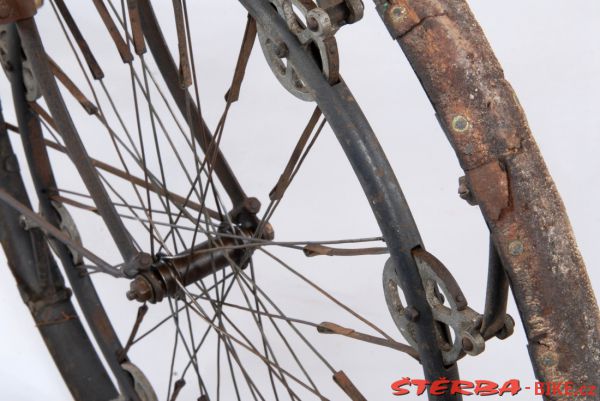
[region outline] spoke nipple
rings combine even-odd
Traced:
[[[417,309],[412,306],[411,306],[404,309],[404,314],[406,318],[410,321],[415,322],[417,321],[419,317],[419,313]]]

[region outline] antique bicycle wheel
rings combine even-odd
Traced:
[[[94,34],[101,32],[124,63],[94,60],[96,42],[88,48],[65,3],[55,0],[43,12],[54,11],[76,55],[82,69],[69,71],[59,57],[47,58],[33,19],[22,19],[6,28],[9,68],[18,120],[43,217],[30,213],[21,193],[2,192],[3,199],[19,212],[5,230],[26,230],[17,243],[25,248],[23,264],[47,265],[52,285],[25,289],[34,316],[74,396],[83,399],[115,399],[119,393],[131,399],[281,399],[340,398],[331,385],[333,378],[350,399],[361,399],[359,380],[350,379],[312,342],[325,334],[344,335],[419,357],[428,378],[457,378],[456,359],[483,351],[485,338],[510,334],[513,322],[504,313],[506,282],[496,257],[491,265],[500,301],[482,316],[469,308],[462,292],[445,267],[425,250],[393,173],[372,131],[338,72],[337,47],[333,34],[340,26],[360,19],[360,7],[351,1],[326,12],[310,2],[242,2],[250,14],[243,33],[240,53],[234,57],[224,108],[212,137],[204,119],[208,103],[193,61],[195,40],[186,2],[174,2],[174,24],[158,23],[149,2],[94,2],[101,18]],[[336,135],[366,195],[383,236],[333,241],[339,243],[386,242],[372,247],[341,248],[314,239],[277,242],[280,233],[315,233],[274,222],[279,203],[289,202],[290,184],[314,145],[318,147],[325,119]],[[296,97],[317,102],[315,111],[296,106],[310,117],[297,143],[292,142],[270,183],[256,186],[268,191],[258,197],[267,205],[259,214],[260,202],[246,195],[244,182],[255,182],[254,174],[265,178],[272,169],[263,159],[274,156],[254,151],[258,141],[230,138],[226,131],[253,132],[262,130],[267,116],[236,124],[233,117],[242,120],[243,98],[235,104],[251,81],[245,72],[255,36],[276,78]],[[269,247],[281,247],[286,255],[374,255],[391,253],[383,276],[387,305],[410,346],[405,345],[321,289],[303,269],[294,268]],[[313,310],[306,319],[283,310],[271,292],[286,300],[293,311],[301,312],[288,288],[296,289],[289,277],[281,277],[282,269],[352,318],[315,320]],[[78,324],[42,237],[50,237],[53,250],[60,260],[112,379]],[[261,167],[239,180],[224,158],[229,145],[251,149],[247,167]],[[60,153],[68,154],[77,174],[64,175],[66,159]],[[71,342],[80,341],[77,357],[68,351]],[[65,106],[54,82],[56,77],[64,88]],[[117,304],[105,295],[117,291],[123,295]],[[387,256],[369,256],[382,266]],[[441,319],[444,310],[453,312],[452,320]],[[113,331],[110,321],[128,328]],[[135,114],[123,114],[128,102]],[[465,117],[465,131],[475,119]],[[431,399],[460,399],[447,395]],[[36,100],[36,89],[45,99]],[[171,53],[178,53],[178,67]],[[403,301],[397,287],[403,287]]]

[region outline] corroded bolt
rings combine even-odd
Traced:
[[[249,197],[244,200],[244,208],[250,213],[257,214],[260,210],[261,204],[259,200],[257,198],[253,197]]]
[[[415,322],[418,320],[419,316],[419,312],[412,306],[411,306],[404,309],[404,314],[406,318],[410,321]]]
[[[468,119],[464,116],[460,115],[456,115],[452,120],[452,129],[455,131],[459,132],[463,132],[467,131],[470,127],[470,123]]]
[[[147,280],[140,276],[139,276],[130,282],[130,290],[125,294],[129,300],[136,300],[140,302],[144,302],[148,301],[152,298],[153,294],[152,288],[150,284]]]
[[[508,248],[510,254],[514,256],[517,256],[523,253],[524,249],[524,247],[523,243],[519,240],[515,240],[511,242],[510,241]]]

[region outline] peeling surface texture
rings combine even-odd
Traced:
[[[479,167],[466,171],[466,177],[467,183],[470,192],[478,204],[485,209],[484,212],[492,221],[498,221],[510,205],[510,196],[506,171],[498,161],[493,161]]]
[[[461,0],[375,0],[378,10],[393,37],[398,40],[427,93],[439,120],[466,173],[467,180],[492,232],[493,239],[509,276],[529,341],[529,350],[537,377],[543,381],[571,381],[576,385],[600,385],[600,331],[598,307],[562,201],[549,174],[528,126],[525,115],[490,46],[465,1]],[[590,400],[596,397],[557,397],[551,399]],[[390,11],[398,7],[405,11]]]

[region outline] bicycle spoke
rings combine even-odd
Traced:
[[[235,47],[231,80],[227,82],[224,103],[211,132],[203,118],[197,69],[193,40],[197,42],[195,14],[188,15],[187,0],[171,0],[171,18],[160,18],[160,23],[171,28],[165,42],[148,0],[93,0],[105,34],[119,69],[102,70],[76,22],[63,0],[49,0],[76,62],[75,75],[57,54],[55,60],[47,56],[50,71],[67,95],[74,121],[84,117],[101,135],[108,149],[95,149],[99,136],[86,135],[80,139],[90,148],[86,158],[106,192],[107,200],[127,232],[131,232],[133,249],[150,255],[148,266],[135,271],[127,298],[144,302],[131,318],[119,359],[123,361],[140,356],[151,345],[149,339],[167,333],[170,351],[165,349],[164,366],[158,366],[149,373],[159,376],[161,400],[174,401],[193,397],[202,401],[218,399],[296,401],[314,396],[325,400],[322,373],[334,379],[346,394],[357,398],[358,391],[342,371],[334,367],[334,357],[319,349],[313,337],[317,331],[396,350],[418,358],[415,349],[391,339],[384,331],[318,285],[304,273],[269,251],[269,247],[282,247],[311,256],[352,256],[388,254],[386,244],[371,246],[370,242],[384,242],[382,236],[325,240],[274,240],[271,220],[294,181],[330,118],[321,104],[315,107],[297,137],[260,216],[242,189],[222,153],[222,146],[235,131],[233,104],[241,109],[240,90],[251,89],[250,59],[257,37],[262,41],[263,27],[248,13],[239,48]],[[270,279],[254,257],[259,250],[267,257],[259,260],[292,273],[292,278],[325,302],[331,302],[355,318],[354,322],[313,321],[318,316],[288,314],[285,303],[272,291]],[[101,214],[96,195],[77,182],[66,181],[52,184],[50,200],[61,203],[79,219]],[[47,112],[47,103],[33,101],[31,106],[43,128],[44,144],[60,162],[72,156],[63,122]],[[136,279],[151,280],[156,275],[151,299],[135,294]],[[99,258],[99,267],[85,266],[89,274],[107,271]],[[209,90],[202,88],[202,101],[208,101]],[[130,82],[116,88],[119,77]],[[108,265],[116,273],[122,275],[120,268]],[[92,253],[84,256],[91,261],[96,255]],[[174,44],[172,53],[166,43]],[[208,376],[206,365],[212,363]]]

